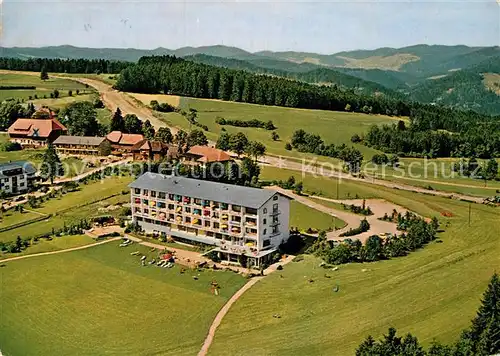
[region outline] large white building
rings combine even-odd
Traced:
[[[193,179],[183,177],[158,174],[147,172],[129,185],[131,189],[131,207],[133,220],[146,232],[185,241],[192,241],[213,245],[220,259],[229,263],[242,264],[251,267],[259,267],[266,263],[281,243],[286,242],[289,236],[289,217],[290,205],[289,198],[273,190],[253,188]]]
[[[16,162],[0,163],[0,190],[8,194],[19,194],[27,192],[30,184],[31,179],[33,179],[35,175],[36,171],[35,167],[31,163],[24,161],[14,161]]]

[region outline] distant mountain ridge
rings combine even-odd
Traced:
[[[196,47],[185,47],[174,50],[160,47],[152,50],[127,48],[85,48],[66,45],[36,48],[20,47],[6,48],[0,46],[0,57],[8,57],[26,59],[32,58],[73,59],[79,58],[117,60],[135,62],[144,56],[172,55],[207,64],[223,67],[285,77],[315,84],[338,85],[368,94],[381,93],[395,97],[401,96],[414,100],[431,103],[437,103],[495,114],[500,114],[500,96],[491,83],[486,84],[483,77],[485,73],[500,74],[500,46],[480,47],[432,45],[421,44],[400,48],[391,48],[387,47],[370,50],[357,50],[340,52],[333,54],[320,54],[309,52],[287,51],[278,52],[268,51],[251,52],[235,47],[220,45]]]

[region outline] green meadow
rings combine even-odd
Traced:
[[[11,73],[6,73],[4,70],[0,75],[0,86],[34,86],[36,89],[18,89],[14,90],[10,89],[4,90],[0,90],[0,101],[10,99],[29,100],[29,96],[35,99],[35,94],[39,99],[50,98],[50,93],[57,89],[59,92],[59,98],[67,97],[70,89],[75,96],[78,89],[81,94],[85,92],[91,93],[95,91],[91,88],[87,88],[85,85],[72,80],[57,78],[51,78],[47,80],[41,80],[39,76],[27,74]]]
[[[366,131],[371,125],[397,122],[400,118],[378,115],[370,115],[355,113],[314,110],[298,109],[242,103],[182,97],[175,97],[181,108],[186,110],[190,108],[198,110],[198,121],[202,124],[207,125],[209,129],[207,136],[215,141],[224,127],[229,133],[242,131],[252,140],[256,140],[264,143],[270,153],[285,155],[304,156],[312,156],[307,154],[292,153],[284,148],[286,142],[290,141],[294,131],[301,129],[320,135],[326,143],[345,144],[352,145],[350,139],[353,134]],[[280,141],[272,141],[271,136],[271,131],[263,129],[234,127],[228,125],[224,126],[218,125],[215,121],[218,116],[227,119],[247,120],[256,119],[263,121],[272,121],[277,128],[276,132],[280,137]],[[189,122],[180,115],[170,113],[166,114],[158,113],[159,116],[172,125],[185,129],[189,129]],[[368,157],[379,151],[358,144],[354,144]],[[154,99],[160,102],[172,102],[172,96],[164,95],[154,95]]]
[[[236,349],[239,355],[353,355],[357,345],[369,334],[379,337],[392,325],[402,334],[410,332],[428,346],[434,338],[444,343],[456,340],[462,330],[470,325],[470,320],[475,315],[482,294],[492,274],[500,269],[500,237],[496,228],[500,220],[500,209],[472,203],[470,226],[468,221],[469,206],[466,202],[356,183],[341,182],[341,197],[346,198],[346,192],[364,197],[378,197],[399,204],[427,217],[438,216],[443,231],[438,234],[439,240],[405,257],[371,263],[342,265],[337,272],[319,267],[321,260],[307,255],[303,261],[290,263],[278,274],[270,275],[246,292],[233,306],[217,331],[209,355],[233,355]],[[320,192],[326,196],[335,197],[336,183],[331,180],[306,176],[304,182],[306,190]],[[292,174],[281,170],[264,168],[263,175],[271,179]],[[442,212],[452,212],[452,217],[443,217]],[[338,284],[340,289],[337,294],[331,289]],[[277,313],[281,318],[274,318]]]
[[[233,272],[206,270],[187,270],[182,274],[178,265],[170,269],[151,266],[142,267],[138,256],[131,256],[131,252],[138,251],[148,256],[148,260],[158,255],[147,248],[136,244],[120,249],[118,241],[82,250],[47,256],[36,257],[4,263],[0,271],[3,288],[0,289],[0,309],[2,313],[0,320],[0,342],[2,353],[6,355],[52,355],[56,349],[59,355],[195,355],[200,349],[210,324],[218,311],[236,290],[246,282],[245,278]],[[219,295],[212,294],[210,283],[214,280],[221,286]]]

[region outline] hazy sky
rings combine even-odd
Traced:
[[[29,1],[3,0],[2,12],[3,32],[0,41],[1,46],[39,46],[67,44],[90,47],[178,48],[184,46],[197,46],[217,44],[236,46],[250,51],[267,50],[293,50],[332,53],[348,49],[368,49],[386,46],[399,47],[421,43],[435,44],[500,45],[500,0],[468,1],[459,0],[449,1],[329,1],[209,1],[104,1],[100,0],[88,1]]]

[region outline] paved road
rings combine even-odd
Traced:
[[[344,221],[347,225],[343,228],[335,231],[327,232],[327,240],[342,240],[346,237],[340,237],[341,234],[355,228],[359,227],[361,220],[366,218],[370,225],[369,231],[350,237],[365,242],[370,236],[385,233],[389,233],[394,234],[399,233],[395,223],[378,220],[379,216],[375,214],[367,217],[355,214],[347,211],[334,209],[323,205],[305,197],[296,194],[291,191],[283,189],[279,187],[269,187],[279,191],[283,194],[288,196],[305,205],[317,210],[336,217]],[[368,200],[368,205],[371,203]],[[380,212],[379,207],[378,210]]]
[[[151,110],[145,106],[139,104],[132,98],[126,94],[113,89],[110,85],[98,80],[85,78],[64,78],[67,79],[74,79],[74,80],[93,87],[100,93],[101,99],[107,108],[108,107],[113,113],[119,107],[123,115],[128,114],[136,114],[142,121],[149,120],[156,130],[161,127],[166,127],[166,124],[154,116]]]

